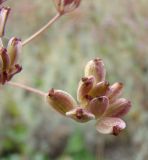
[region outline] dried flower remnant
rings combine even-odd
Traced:
[[[4,36],[5,27],[6,23],[10,10],[10,8],[8,7],[1,7],[0,10],[0,37]]]
[[[120,118],[122,117],[128,113],[131,107],[131,102],[128,100],[124,98],[119,98],[120,95],[123,88],[123,84],[118,82],[117,82],[112,85],[109,84],[105,79],[106,72],[103,61],[101,59],[97,58],[96,59],[89,61],[86,65],[84,70],[85,72],[85,77],[81,79],[78,86],[77,95],[77,99],[79,103],[76,103],[73,99],[72,96],[67,93],[63,91],[61,97],[61,94],[55,94],[56,96],[54,97],[51,91],[49,93],[47,97],[48,103],[60,113],[75,120],[76,121],[82,123],[87,122],[94,119],[97,121],[96,126],[97,131],[104,134],[112,134],[117,136],[126,126],[126,123]],[[68,94],[70,98],[65,98]],[[73,100],[74,104],[70,105]]]
[[[21,55],[22,49],[22,43],[20,39],[14,37],[10,39],[8,43],[7,48],[1,47],[0,48],[0,82],[1,84],[5,84],[6,82],[11,80],[14,75],[18,73],[22,70],[22,68],[18,63],[20,53]]]
[[[57,10],[60,14],[64,14],[70,12],[71,12],[77,8],[80,4],[81,0],[53,0],[57,9]]]

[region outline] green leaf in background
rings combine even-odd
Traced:
[[[86,143],[85,145],[84,135],[78,130],[72,134],[68,142],[66,149],[66,154],[70,156],[72,159],[73,160],[95,160],[94,156],[92,154],[87,148]]]

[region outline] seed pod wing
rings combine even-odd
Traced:
[[[104,117],[106,118],[103,118],[97,121],[96,128],[97,131],[103,134],[109,134],[118,135],[126,126],[126,124],[122,119],[118,118]]]

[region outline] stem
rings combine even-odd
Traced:
[[[40,29],[31,36],[25,40],[24,40],[22,44],[23,46],[27,44],[31,41],[38,36],[48,28],[56,21],[60,18],[62,14],[58,13],[57,13],[55,17],[54,17],[46,24]]]
[[[15,82],[13,82],[10,81],[6,83],[12,86],[24,89],[27,91],[34,93],[40,96],[44,96],[44,97],[48,94],[44,92],[39,90],[25,85]]]

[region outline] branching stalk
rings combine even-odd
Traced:
[[[57,13],[55,17],[54,17],[45,25],[31,36],[25,40],[23,41],[22,45],[24,46],[34,39],[42,33],[47,29],[55,22],[60,18],[62,14],[58,13]]]
[[[10,81],[6,83],[8,84],[15,87],[21,88],[29,92],[35,93],[36,94],[40,96],[44,96],[44,97],[48,94],[44,92],[34,88],[27,86],[26,85],[15,82]]]

